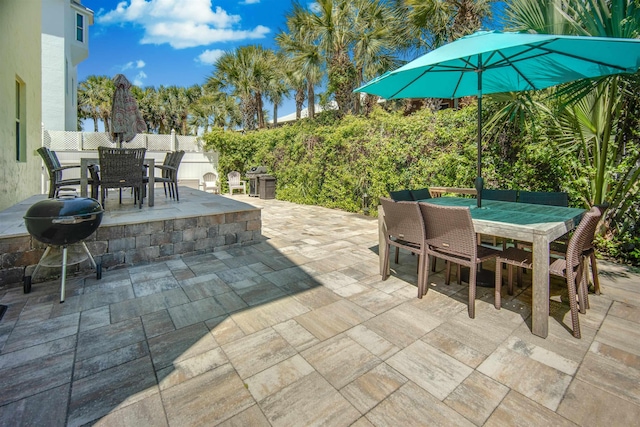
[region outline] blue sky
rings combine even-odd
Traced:
[[[131,82],[141,87],[152,86],[156,87],[173,85],[186,87],[195,84],[204,84],[213,71],[213,64],[223,51],[233,50],[240,45],[258,44],[275,49],[274,37],[285,27],[285,14],[291,7],[291,0],[81,0],[84,6],[94,11],[94,24],[89,27],[89,57],[78,65],[78,77],[81,82],[91,75],[106,75],[112,77],[119,73],[124,73]],[[277,115],[282,116],[295,111],[295,103],[291,100],[285,100]]]

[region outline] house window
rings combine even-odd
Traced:
[[[76,14],[76,35],[77,41],[82,42],[84,42],[84,16],[80,14]]]
[[[15,157],[18,162],[26,162],[26,94],[24,82],[16,78],[15,91],[15,95],[16,99],[15,104],[15,148],[16,152]]]

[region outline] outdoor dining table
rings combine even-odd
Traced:
[[[88,175],[88,166],[91,164],[99,164],[99,158],[81,158],[80,161],[81,165],[80,182],[80,187],[81,197],[87,197]],[[145,158],[143,164],[147,166],[149,171],[148,174],[149,181],[148,188],[149,189],[148,193],[149,195],[148,204],[149,208],[154,206],[154,193],[153,189],[155,188],[155,160],[152,158]]]
[[[586,211],[582,209],[521,203],[484,200],[481,208],[476,207],[475,199],[459,197],[440,197],[420,201],[443,206],[468,206],[471,212],[475,233],[490,235],[532,243],[533,256],[532,287],[533,298],[532,309],[532,333],[546,339],[548,333],[549,297],[549,243],[575,228]],[[380,205],[378,214],[380,273],[386,267],[383,262],[386,249],[385,236],[384,214]]]

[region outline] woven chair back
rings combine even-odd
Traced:
[[[426,231],[426,241],[430,248],[444,252],[455,254],[465,258],[476,259],[477,255],[477,242],[469,207],[460,207],[442,206],[425,203],[419,203]]]
[[[567,265],[572,265],[574,269],[579,266],[583,253],[592,247],[596,229],[602,215],[603,211],[600,207],[594,206],[586,213],[584,215],[569,241],[566,254]]]
[[[422,246],[425,240],[425,226],[421,216],[420,209],[417,202],[401,201],[394,201],[389,198],[380,198],[384,213],[384,219],[387,231],[387,237],[392,237],[407,242]]]
[[[390,198],[395,201],[413,201],[414,199],[412,195],[410,190],[400,190],[396,191],[390,191]]]
[[[490,200],[510,202],[517,202],[517,190],[487,189],[482,189],[482,200]]]
[[[564,192],[541,192],[519,191],[518,196],[518,202],[525,203],[546,205],[568,207],[568,193]]]
[[[421,188],[423,189],[411,190],[410,190],[412,198],[416,201],[429,199],[432,197],[428,188]]]
[[[131,149],[122,148],[98,147],[101,173],[101,185],[106,188],[119,188],[137,186],[141,186],[143,181],[144,171],[143,165],[146,148]]]

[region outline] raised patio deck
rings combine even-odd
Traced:
[[[430,275],[430,291],[420,300],[416,298],[416,257],[403,253],[387,282],[379,280],[376,219],[313,206],[236,196],[232,199],[261,207],[264,241],[257,244],[106,272],[100,282],[91,274],[70,279],[66,304],[57,303],[58,281],[44,283],[25,296],[20,288],[0,289],[0,303],[10,307],[0,323],[0,425],[211,426],[348,426],[510,426],[635,425],[640,415],[640,276],[623,266],[600,262],[602,295],[590,295],[591,307],[580,319],[583,339],[572,338],[568,304],[561,302],[563,285],[553,282],[549,336],[542,340],[530,331],[531,288],[516,288],[516,296],[503,295],[503,310],[494,310],[492,289],[479,288],[475,320],[467,317],[467,285],[445,285],[442,272]]]

